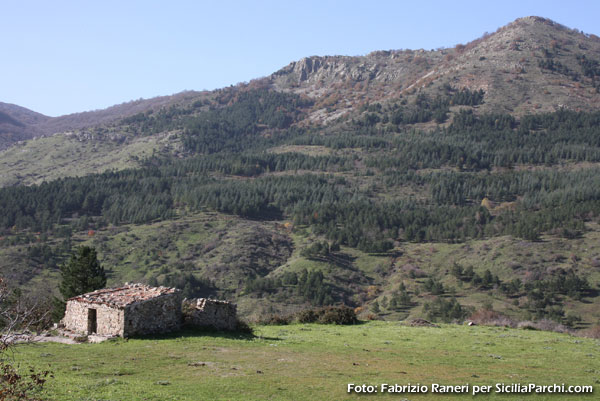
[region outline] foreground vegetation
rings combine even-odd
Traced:
[[[366,384],[474,384],[517,383],[595,385],[600,381],[600,345],[597,340],[584,339],[561,334],[493,327],[445,325],[441,327],[408,327],[396,322],[371,322],[349,326],[335,326],[312,324],[297,324],[285,326],[260,326],[255,328],[255,337],[214,333],[185,332],[165,337],[109,341],[105,343],[72,345],[48,343],[18,346],[14,355],[23,367],[29,364],[39,368],[50,367],[55,376],[47,383],[43,395],[53,400],[184,400],[211,399],[244,400],[274,399],[283,400],[354,399],[357,395],[347,395],[347,383]],[[457,395],[431,394],[377,394],[376,399],[455,400]],[[579,396],[542,394],[526,396],[536,400],[562,400],[593,399],[595,394]],[[522,395],[512,397],[494,393],[478,397],[488,399],[522,399]]]

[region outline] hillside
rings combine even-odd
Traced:
[[[85,244],[95,246],[109,274],[109,285],[132,281],[181,287],[189,297],[208,294],[237,301],[243,316],[259,320],[272,313],[284,314],[313,305],[344,303],[356,308],[361,316],[395,320],[421,316],[440,321],[463,320],[478,310],[491,311],[515,320],[546,319],[578,329],[597,325],[599,300],[600,132],[599,86],[600,40],[539,17],[526,17],[463,46],[439,50],[375,52],[363,57],[308,57],[267,77],[207,93],[188,92],[172,96],[128,103],[104,110],[49,119],[11,106],[3,123],[54,135],[17,144],[0,153],[0,209],[0,272],[15,285],[43,297],[56,293],[60,265],[75,246]]]
[[[46,121],[48,117],[19,106],[0,102],[0,149],[3,149],[17,142],[30,139],[40,134],[36,126]]]
[[[0,151],[20,141],[25,141],[37,137],[83,130],[89,127],[96,127],[112,123],[121,119],[138,113],[151,111],[173,106],[180,106],[201,99],[206,95],[201,92],[188,91],[169,96],[164,96],[148,99],[140,99],[113,106],[106,109],[77,113],[56,117],[48,117],[19,106],[0,102]]]

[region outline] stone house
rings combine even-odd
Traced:
[[[87,335],[114,336],[126,337],[136,335],[167,332],[177,330],[181,327],[182,320],[181,305],[181,291],[173,288],[161,287],[152,287],[141,284],[130,284],[126,283],[123,287],[103,289],[74,297],[67,301],[65,315],[60,324],[70,331]]]
[[[199,327],[204,327],[213,328],[219,330],[235,330],[238,324],[237,313],[237,308],[235,304],[225,301],[202,298],[183,300],[182,308],[184,317],[184,323],[186,326]]]
[[[207,327],[219,330],[236,330],[237,324],[236,305],[229,302],[202,298],[181,301],[181,290],[165,287],[151,287],[146,285],[126,283],[123,287],[103,289],[73,297],[67,300],[65,315],[59,324],[70,332],[85,335],[94,335],[110,337],[115,336],[127,337],[138,335],[169,332],[179,330],[183,324],[194,327]]]

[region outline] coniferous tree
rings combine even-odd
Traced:
[[[370,308],[371,312],[375,313],[376,314],[380,313],[381,311],[379,304],[379,302],[377,300],[372,303]]]
[[[61,276],[62,280],[59,289],[65,300],[74,296],[100,289],[106,285],[106,276],[103,268],[98,261],[96,251],[93,247],[83,246],[76,249],[68,262],[61,267]]]
[[[52,320],[57,321],[63,317],[65,310],[66,300],[72,297],[102,288],[106,285],[106,276],[104,270],[98,261],[96,251],[93,247],[85,246],[80,246],[72,254],[68,262],[60,267],[62,280],[59,286],[59,290],[63,298],[54,298],[54,308],[52,314]]]

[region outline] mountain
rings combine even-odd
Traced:
[[[208,108],[221,108],[235,100],[235,93],[260,88],[298,95],[311,100],[313,105],[303,112],[304,120],[295,122],[299,127],[333,125],[345,119],[362,118],[366,105],[375,104],[392,107],[396,104],[407,105],[406,110],[416,113],[414,105],[441,99],[446,103],[444,109],[430,110],[432,115],[437,111],[437,125],[419,118],[408,119],[409,125],[416,123],[418,127],[431,129],[451,123],[455,114],[466,106],[463,95],[481,93],[481,100],[468,102],[475,114],[504,113],[517,117],[560,110],[591,111],[600,107],[600,38],[540,17],[524,17],[464,45],[434,50],[402,50],[376,51],[361,57],[337,56],[312,56],[292,63],[269,76],[240,85],[211,92],[185,92],[174,95],[128,102],[105,109],[51,118],[11,105],[0,105],[0,151],[19,141],[62,133],[68,133],[60,138],[23,144],[19,155],[9,152],[2,155],[4,172],[0,178],[0,185],[12,185],[19,182],[32,183],[60,176],[96,172],[111,168],[134,167],[138,165],[128,155],[138,159],[158,151],[179,152],[180,146],[176,135],[171,135],[180,125],[168,123],[171,130],[154,126],[151,131],[139,126],[134,135],[127,134],[129,118],[159,111],[176,110],[180,116],[194,116]],[[39,154],[46,151],[50,161],[38,164]],[[51,169],[52,160],[57,161],[66,168]],[[105,157],[117,149],[119,157]],[[72,147],[77,147],[76,153],[68,153]],[[123,140],[128,145],[128,149],[122,149]]]
[[[6,148],[18,141],[27,140],[41,134],[35,127],[50,118],[43,115],[19,106],[0,102],[0,149]]]
[[[533,16],[519,19],[469,43],[435,50],[399,50],[375,51],[365,56],[311,56],[292,63],[269,76],[254,81],[255,85],[267,86],[275,90],[305,95],[317,101],[307,121],[322,123],[350,114],[367,102],[387,102],[413,98],[421,94],[436,96],[449,87],[485,91],[485,102],[480,108],[482,112],[493,111],[505,112],[517,115],[554,111],[563,108],[574,110],[594,110],[600,105],[599,78],[600,40],[598,36],[571,29],[547,19]],[[78,113],[52,118],[12,105],[0,103],[0,150],[18,141],[117,122],[121,119],[143,112],[188,104],[202,97],[202,93],[190,91],[170,96],[128,102],[101,110]]]
[[[71,114],[57,117],[48,117],[19,106],[0,102],[0,151],[16,142],[40,136],[46,136],[108,124],[141,112],[145,112],[162,108],[181,105],[197,99],[202,96],[200,92],[186,91],[175,95],[136,100],[109,107],[105,109]]]
[[[600,37],[589,35],[540,17],[524,17],[464,45],[460,44],[453,48],[430,50],[402,50],[376,51],[361,57],[334,56],[308,57],[292,63],[267,78],[277,89],[295,92],[322,99],[329,110],[318,114],[321,120],[350,111],[353,107],[366,101],[389,101],[422,93],[435,95],[446,85],[454,87],[486,91],[485,104],[481,111],[497,111],[521,114],[554,111],[562,107],[577,110],[595,110],[600,104],[600,94],[598,88],[600,49]],[[583,54],[594,66],[584,70],[578,57]]]
[[[344,303],[367,315],[390,319],[422,316],[439,320],[463,319],[475,310],[522,319],[548,319],[582,329],[599,321],[600,239],[600,39],[538,17],[526,17],[453,49],[380,51],[361,57],[332,56],[303,58],[264,78],[210,92],[191,92],[123,104],[104,110],[50,118],[12,106],[4,106],[2,123],[14,131],[4,142],[23,136],[46,136],[13,145],[0,153],[0,273],[23,289],[55,293],[59,266],[75,245],[86,244],[97,248],[111,285],[129,281],[181,287],[187,296],[210,295],[236,300],[243,315],[256,318],[317,305]]]
[[[310,116],[311,121],[323,122],[351,112],[366,102],[386,102],[403,98],[410,99],[420,94],[438,95],[447,87],[483,90],[486,95],[481,110],[506,112],[517,115],[553,111],[563,108],[575,110],[595,110],[600,104],[600,68],[597,61],[600,57],[600,40],[598,36],[571,29],[545,18],[532,16],[519,19],[469,43],[435,50],[399,50],[375,51],[365,56],[311,56],[292,63],[267,77],[256,80],[253,84],[266,85],[276,90],[301,94],[317,100]],[[52,118],[12,105],[0,103],[0,145],[5,147],[17,140],[26,140],[38,135],[46,135],[116,122],[123,118],[151,110],[188,104],[202,96],[199,92],[189,91],[173,95],[128,102],[101,110],[78,113]],[[585,56],[588,62],[582,61],[581,56]]]

